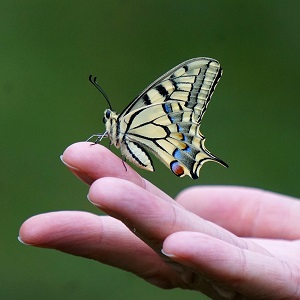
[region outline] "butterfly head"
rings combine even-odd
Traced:
[[[104,114],[103,121],[105,125],[107,122],[111,117],[112,111],[110,109],[106,109],[104,112]]]
[[[104,122],[106,129],[107,134],[111,141],[111,144],[114,144],[117,148],[119,147],[119,143],[117,138],[117,119],[118,115],[110,109],[106,109],[104,112],[103,122]]]

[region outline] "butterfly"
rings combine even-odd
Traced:
[[[198,179],[201,166],[208,161],[215,161],[228,168],[227,164],[209,152],[204,146],[205,138],[200,131],[200,127],[202,119],[215,88],[222,74],[221,66],[216,59],[200,57],[187,60],[183,62],[164,74],[151,84],[124,109],[119,115],[113,111],[106,95],[96,81],[96,77],[90,76],[90,80],[102,93],[106,99],[110,108],[105,110],[103,119],[106,129],[105,133],[91,136],[88,141],[97,136],[95,143],[100,143],[103,137],[108,137],[111,144],[120,149],[123,157],[142,169],[154,171],[153,162],[147,151],[151,152],[160,160],[177,176],[182,177],[187,175],[194,179]]]

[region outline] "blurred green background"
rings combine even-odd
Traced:
[[[207,138],[206,145],[209,150],[229,164],[229,170],[210,162],[203,167],[200,178],[194,181],[189,178],[178,179],[155,158],[156,173],[138,172],[173,196],[186,187],[194,185],[243,185],[257,187],[300,197],[298,178],[300,173],[299,96],[300,34],[299,1],[173,1],[79,1],[5,0],[1,2],[0,37],[1,165],[1,213],[0,299],[7,299],[118,299],[200,299],[199,293],[179,290],[166,291],[153,287],[131,274],[80,258],[49,250],[27,247],[17,242],[18,230],[22,222],[32,215],[55,210],[81,210],[99,213],[86,199],[88,187],[77,180],[60,162],[59,156],[70,143],[84,140],[94,133],[103,132],[102,115],[107,105],[104,99],[88,81],[88,74],[97,75],[115,110],[120,111],[153,80],[180,62],[193,57],[206,56],[218,59],[222,65],[224,73],[206,113],[201,130]]]

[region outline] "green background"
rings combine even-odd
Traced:
[[[201,130],[207,138],[206,145],[209,150],[229,164],[229,170],[209,162],[203,167],[200,178],[194,181],[189,178],[178,179],[158,161],[154,160],[157,171],[153,174],[143,171],[138,172],[173,196],[186,187],[193,185],[241,185],[257,187],[294,196],[300,196],[299,124],[300,101],[299,96],[300,34],[299,1],[173,1],[67,1],[7,0],[0,3],[0,90],[1,112],[1,199],[0,222],[1,234],[0,255],[0,299],[7,299],[127,299],[199,299],[199,293],[179,290],[165,291],[150,285],[131,274],[90,261],[51,250],[27,247],[17,242],[18,230],[22,222],[32,215],[56,210],[81,210],[99,213],[86,199],[88,188],[74,177],[59,161],[59,156],[69,144],[84,140],[94,133],[105,131],[102,122],[103,112],[107,105],[104,99],[88,81],[88,74],[96,75],[118,113],[150,83],[163,73],[186,59],[199,56],[207,56],[220,60],[224,72],[203,121]]]

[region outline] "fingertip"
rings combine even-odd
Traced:
[[[62,155],[61,160],[73,173],[83,181],[89,184],[89,185],[97,179],[104,177],[116,177],[135,182],[141,182],[141,177],[128,165],[117,156],[104,146],[88,142],[79,142],[69,146]],[[123,167],[125,163],[127,167]]]
[[[33,245],[37,243],[37,239],[36,238],[38,234],[39,228],[38,224],[36,223],[37,219],[37,216],[34,216],[24,221],[20,228],[19,232],[18,241],[25,245]]]
[[[93,174],[92,170],[94,162],[97,163],[97,160],[95,159],[95,148],[102,148],[106,149],[105,147],[91,143],[87,142],[79,142],[71,145],[67,148],[60,157],[60,159],[65,166],[77,177],[86,184],[91,185],[98,177]],[[90,147],[94,145],[96,147]],[[101,157],[101,155],[98,156]]]
[[[110,177],[104,177],[95,181],[91,186],[88,193],[87,197],[90,202],[98,207],[109,207],[115,203],[119,203],[121,198],[124,202],[128,195],[134,195],[140,191],[140,187],[129,181],[120,178]]]
[[[31,244],[24,242],[20,236],[17,237],[17,238],[19,242],[23,244],[23,245],[27,245],[30,246]]]
[[[90,192],[89,192],[86,197],[87,197],[87,200],[93,205],[100,209],[103,209],[104,207],[102,204],[95,202],[91,199],[93,199],[93,194]],[[92,194],[92,196],[89,195]]]
[[[79,171],[81,170],[77,168],[73,166],[72,166],[65,161],[64,160],[63,155],[60,155],[60,159],[63,164],[68,168],[73,171]]]
[[[100,148],[103,152],[106,148],[100,145],[91,143],[89,142],[77,142],[67,147],[63,153],[60,157],[61,161],[69,168],[73,169],[74,170],[82,170],[84,166],[88,163],[93,162],[90,158],[95,156],[95,150],[97,156]]]
[[[211,242],[214,238],[207,235],[199,232],[187,231],[180,231],[174,233],[170,235],[164,240],[163,245],[163,253],[182,259],[187,259],[197,251],[205,251],[205,249],[208,249]]]

